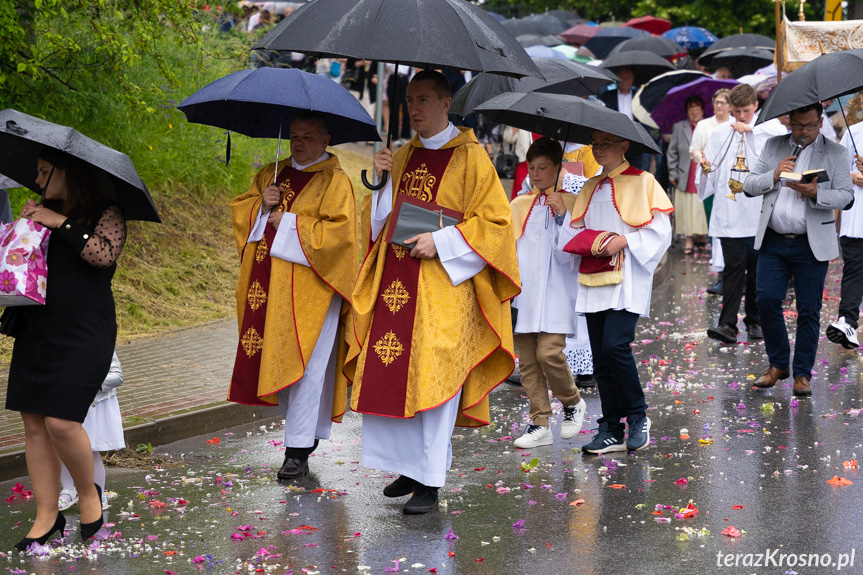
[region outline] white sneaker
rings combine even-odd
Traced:
[[[553,442],[553,436],[548,426],[540,426],[531,424],[520,438],[516,439],[513,444],[516,448],[525,449],[532,448],[543,445],[551,445]]]
[[[64,511],[70,508],[77,503],[79,499],[77,492],[74,488],[70,490],[64,489],[60,492],[58,506],[59,511]]]
[[[581,429],[586,410],[586,402],[582,399],[576,405],[563,408],[564,418],[561,427],[561,439],[570,439],[579,433]]]
[[[859,347],[859,342],[857,336],[857,332],[855,328],[847,324],[844,317],[840,317],[839,320],[829,325],[826,331],[826,335],[829,341],[841,345],[846,349],[855,349]]]

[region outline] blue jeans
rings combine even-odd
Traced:
[[[763,240],[757,266],[756,300],[769,364],[778,369],[787,369],[791,363],[793,377],[803,376],[811,380],[811,371],[815,361],[820,331],[820,312],[822,305],[822,296],[828,265],[828,261],[819,261],[814,257],[805,235],[795,238],[789,238],[768,229]],[[797,322],[796,336],[793,365],[790,360],[790,346],[782,308],[792,277],[796,294]]]
[[[594,373],[600,397],[603,416],[596,423],[608,422],[610,431],[617,436],[623,436],[624,426],[620,418],[634,416],[644,416],[647,406],[631,347],[635,334],[635,329],[639,315],[625,310],[606,310],[599,312],[585,314],[594,363]]]

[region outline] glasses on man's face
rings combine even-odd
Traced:
[[[615,144],[622,142],[626,140],[606,140],[602,141],[595,141],[591,142],[591,147],[594,149],[604,151],[609,149]]]
[[[805,131],[810,132],[815,130],[820,126],[817,122],[815,123],[802,124],[798,123],[791,123],[790,126],[792,130],[801,131]]]

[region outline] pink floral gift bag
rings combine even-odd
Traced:
[[[44,305],[46,301],[47,271],[46,260],[50,234],[50,230],[40,224],[24,218],[20,218],[14,222],[0,225],[0,306]]]

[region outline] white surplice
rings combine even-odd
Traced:
[[[518,308],[518,317],[513,333],[545,333],[575,336],[577,332],[576,315],[574,311],[575,295],[578,291],[577,271],[570,256],[557,250],[562,227],[572,219],[568,212],[562,220],[563,225],[558,224],[552,210],[545,202],[546,195],[540,194],[534,198],[535,203],[525,224],[523,235],[516,241],[522,291],[513,301],[513,307]]]
[[[278,392],[279,410],[285,418],[285,447],[312,447],[315,439],[329,439],[332,422],[331,415],[335,376],[335,347],[342,297],[334,293],[321,331],[302,378],[291,386]],[[296,214],[285,211],[270,248],[270,255],[299,265],[310,266],[300,243],[296,222]],[[260,210],[247,242],[259,242],[265,230],[269,213]],[[300,165],[292,157],[291,162],[293,169],[302,170],[327,159],[331,156],[325,151],[321,157],[305,165]]]
[[[606,179],[594,192],[584,219],[585,228],[563,227],[559,244],[561,249],[576,235],[586,229],[610,231],[626,237],[628,244],[624,249],[623,280],[618,284],[595,287],[579,286],[576,298],[576,312],[581,314],[612,310],[626,310],[644,317],[649,315],[653,274],[671,243],[672,230],[669,216],[662,212],[654,212],[653,221],[641,228],[635,228],[623,222],[613,203],[610,182]],[[580,256],[571,255],[577,268],[580,262]]]
[[[741,135],[733,130],[734,124],[730,122],[718,126],[711,135],[704,153],[715,169],[702,179],[699,185],[698,198],[702,201],[712,195],[714,199],[709,226],[709,236],[716,238],[733,238],[754,237],[761,211],[762,197],[749,197],[737,192],[735,201],[725,196],[731,192],[728,183],[732,176],[731,168],[735,165]],[[756,165],[759,155],[768,139],[774,136],[786,133],[784,126],[775,119],[753,128],[753,132],[747,132],[743,135],[746,152],[746,164],[751,169]],[[735,178],[742,182],[747,174],[742,172],[734,172]],[[758,118],[756,114],[748,125],[753,126]]]
[[[394,418],[363,414],[362,466],[380,469],[406,476],[430,487],[444,486],[446,473],[451,467],[452,457],[451,436],[458,413],[460,390],[454,397],[436,408],[417,413],[413,418]],[[486,263],[467,243],[453,225],[432,233],[440,261],[454,286],[470,279],[482,270]],[[385,225],[393,207],[392,177],[382,190],[373,192],[371,222],[372,241],[376,240]],[[443,131],[427,139],[419,136],[424,148],[437,150],[459,135],[460,131],[451,122]]]
[[[854,204],[851,209],[841,213],[840,237],[863,238],[863,187],[853,184],[854,198]],[[849,166],[852,173],[860,171],[856,168],[855,145],[859,147],[857,152],[863,155],[863,123],[858,123],[848,127],[840,143],[848,149]],[[851,140],[853,136],[853,145]]]

